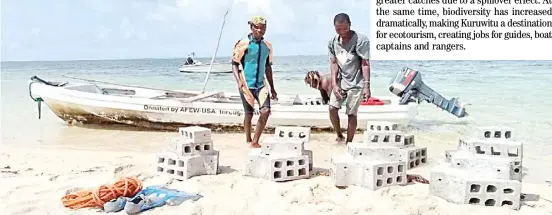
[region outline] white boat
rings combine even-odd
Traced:
[[[235,93],[218,92],[201,94],[197,92],[165,90],[116,84],[91,80],[78,83],[71,82],[62,84],[43,80],[34,76],[29,82],[29,93],[35,101],[43,102],[60,118],[72,124],[78,122],[84,124],[125,124],[149,129],[174,130],[181,126],[198,125],[225,131],[238,131],[243,130],[243,108],[239,95]],[[279,101],[272,101],[272,112],[267,124],[267,128],[273,128],[277,126],[301,126],[310,127],[314,130],[326,130],[331,127],[328,111],[328,106],[321,104],[319,96],[297,95],[280,96]],[[365,129],[368,120],[383,120],[406,124],[415,115],[417,108],[417,103],[411,103],[404,105],[399,105],[399,98],[395,96],[377,98],[384,101],[385,105],[368,105],[360,107],[358,113],[358,126],[359,130]],[[347,125],[347,118],[343,108],[340,112],[341,124],[345,129]],[[258,113],[254,113],[253,124],[257,121]]]
[[[187,73],[205,73],[205,74],[209,72],[210,66],[211,65],[207,64],[197,63],[199,64],[182,65],[179,69],[180,72]],[[232,67],[230,63],[215,63],[212,68],[211,73],[232,73]]]

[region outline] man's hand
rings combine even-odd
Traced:
[[[333,90],[332,90],[337,99],[337,100],[341,100],[343,99],[342,92],[341,88],[340,87],[336,85],[336,86],[333,87]]]
[[[363,92],[364,100],[367,101],[371,96],[371,91],[369,87],[365,87],[363,90]]]
[[[271,91],[271,99],[273,100],[277,100],[278,99],[277,94],[277,93],[273,88]]]
[[[242,90],[245,85],[240,81],[237,82],[238,92],[242,92]]]

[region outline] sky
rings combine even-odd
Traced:
[[[327,55],[327,42],[335,33],[333,26],[333,18],[337,13],[346,12],[351,18],[353,30],[369,35],[370,0],[1,0],[1,61],[30,61],[159,58],[182,58],[194,51],[198,57],[211,57],[214,53],[225,11],[230,8],[220,43],[218,57],[230,56],[234,43],[249,32],[248,19],[255,15],[265,16],[267,20],[266,39],[272,42],[275,56],[304,55]]]

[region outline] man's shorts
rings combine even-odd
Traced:
[[[264,107],[269,108],[270,108],[270,95],[267,95],[265,99],[262,101],[259,96],[261,92],[264,88],[260,88],[262,89],[249,89],[254,98],[260,106],[259,110],[260,109]],[[240,96],[242,100],[242,103],[244,107],[244,112],[247,113],[254,113],[254,107],[250,105],[247,101],[247,100],[242,91],[240,91]]]
[[[342,100],[338,100],[333,92],[331,93],[330,97],[329,106],[334,108],[341,109],[341,108],[343,104],[343,100],[346,100],[346,114],[349,115],[357,115],[360,104],[363,99],[363,90],[361,89],[352,89],[350,90],[344,91]]]

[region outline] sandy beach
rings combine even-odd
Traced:
[[[164,176],[157,176],[154,169],[155,154],[162,151],[167,144],[170,137],[178,134],[174,132],[107,131],[78,128],[70,128],[75,132],[88,132],[90,139],[85,143],[78,143],[78,139],[64,139],[74,144],[60,143],[56,145],[28,146],[0,145],[0,182],[4,188],[0,192],[0,211],[5,215],[27,214],[102,214],[96,209],[71,210],[63,207],[60,199],[67,191],[81,188],[95,188],[106,183],[112,183],[121,176],[137,176],[144,181],[144,186],[166,184],[171,188],[203,195],[201,199],[195,202],[185,202],[178,206],[164,206],[142,214],[341,214],[391,214],[395,215],[434,214],[506,214],[537,215],[552,214],[552,185],[543,182],[541,176],[552,177],[552,171],[543,171],[546,175],[534,174],[523,182],[522,192],[529,195],[531,201],[523,201],[520,211],[512,211],[506,208],[469,206],[452,204],[433,196],[429,196],[428,185],[416,184],[371,191],[360,187],[336,188],[326,175],[330,164],[330,157],[337,154],[345,153],[347,147],[335,145],[332,134],[314,134],[306,147],[314,151],[314,170],[311,179],[279,183],[243,176],[246,155],[251,150],[242,140],[242,134],[212,134],[216,149],[221,151],[220,163],[221,173],[218,175],[194,177],[186,181],[177,181]],[[428,178],[431,167],[444,159],[444,149],[454,149],[458,136],[444,134],[440,138],[418,135],[416,141],[419,146],[428,146],[429,164],[409,171]],[[524,164],[529,170],[529,174],[533,173],[532,169],[541,169],[529,160]],[[109,139],[109,144],[87,145],[95,142],[102,143]],[[361,140],[361,133],[354,139]],[[439,138],[439,142],[431,141]],[[525,157],[533,156],[526,153]]]

